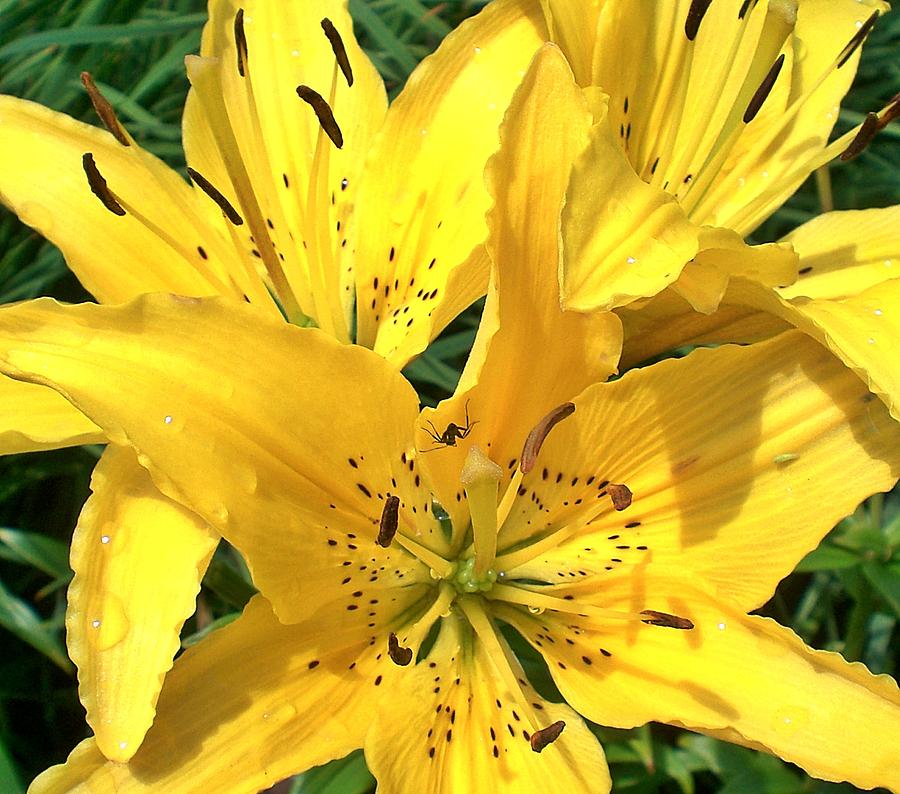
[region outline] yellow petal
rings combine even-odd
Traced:
[[[695,628],[680,630],[635,622],[623,624],[563,620],[550,616],[512,615],[516,626],[543,654],[564,697],[581,713],[598,723],[626,728],[653,720],[716,734],[764,749],[802,767],[813,776],[834,781],[848,781],[861,788],[900,787],[900,770],[896,763],[896,748],[900,739],[900,692],[892,678],[872,675],[862,664],[848,664],[840,655],[808,649],[794,633],[769,619],[747,615],[677,579],[656,581],[638,568],[630,579],[595,592],[604,605],[630,608],[647,591],[656,594],[655,608],[689,619]]]
[[[591,85],[594,56],[594,50],[597,44],[596,28],[603,4],[597,0],[585,0],[581,2],[573,3],[566,0],[540,0],[552,41],[558,45],[564,53],[578,84],[584,87]]]
[[[79,668],[79,693],[102,753],[113,761],[126,762],[137,750],[153,720],[155,703],[165,675],[180,645],[179,636],[184,621],[193,613],[200,582],[218,539],[197,516],[160,494],[130,449],[110,445],[104,453],[92,477],[92,492],[80,516],[72,542],[71,563],[75,576],[69,588],[66,624],[69,655]]]
[[[692,224],[673,198],[660,189],[646,184],[635,174],[614,136],[607,117],[603,116],[591,130],[589,146],[574,164],[562,218],[563,260],[561,270],[562,299],[566,308],[584,311],[595,309],[610,310],[637,298],[655,294],[676,280],[684,267],[697,254],[699,229]]]
[[[410,385],[380,357],[359,347],[342,345],[316,329],[298,329],[242,303],[148,295],[122,307],[81,306],[63,307],[45,300],[0,309],[3,369],[16,377],[44,382],[61,391],[105,429],[112,442],[133,447],[163,493],[196,512],[245,554],[256,582],[286,621],[298,620],[341,594],[342,565],[365,564],[374,556],[388,571],[379,575],[379,587],[391,587],[395,577],[429,576],[405,553],[376,547],[375,538],[387,494],[397,494],[403,502],[399,521],[422,542],[440,550],[447,543],[430,511],[430,497],[411,457],[411,433],[419,402]]]
[[[487,246],[494,263],[493,279],[478,339],[454,398],[443,402],[435,412],[424,411],[417,438],[420,450],[436,447],[426,430],[429,421],[441,430],[468,411],[473,430],[459,446],[434,450],[425,460],[444,507],[453,512],[466,508],[453,497],[458,488],[458,478],[468,446],[479,442],[509,475],[531,428],[552,409],[571,398],[590,383],[605,380],[615,369],[621,338],[618,320],[611,314],[588,315],[561,311],[558,294],[557,267],[559,257],[558,218],[572,161],[585,144],[591,115],[564,59],[553,44],[540,50],[512,103],[501,133],[501,152],[488,164],[487,179],[495,204],[488,217],[490,233]],[[456,514],[453,525],[464,523],[462,514]]]
[[[0,375],[0,455],[88,444],[104,443],[106,439],[102,431],[83,414],[52,389],[33,384],[18,382]]]
[[[491,203],[483,181],[484,164],[498,146],[498,128],[507,106],[532,57],[547,35],[538,0],[499,0],[450,34],[435,54],[423,61],[391,108],[367,166],[352,223],[355,237],[358,290],[358,339],[400,366],[421,351],[459,312],[484,293],[488,279],[488,265],[482,247],[487,233],[484,217]]]
[[[226,293],[242,297],[226,276],[230,254],[218,232],[206,223],[194,193],[175,172],[135,145],[125,147],[107,133],[33,103],[9,97],[0,97],[0,197],[20,218],[61,248],[69,265],[86,288],[100,301],[123,302],[143,292],[164,290],[195,296]],[[120,217],[104,207],[99,198],[92,193],[81,161],[84,153],[93,153],[96,166],[127,213]]]
[[[105,762],[91,741],[78,745],[66,765],[50,768],[32,784],[33,794],[76,791],[107,792],[173,791],[188,793],[263,790],[288,776],[347,754],[361,745],[380,694],[391,685],[397,668],[363,637],[334,630],[327,614],[314,621],[290,626],[280,624],[266,600],[258,596],[249,603],[241,617],[186,651],[168,676],[158,704],[156,720],[137,754],[126,764]]]
[[[528,539],[535,541],[559,532],[527,566],[507,572],[511,576],[558,582],[558,573],[588,582],[596,589],[641,569],[688,573],[710,584],[748,611],[767,601],[779,581],[845,516],[870,494],[890,489],[900,474],[900,428],[853,374],[819,344],[794,331],[748,348],[729,347],[697,351],[686,357],[630,372],[617,382],[592,387],[575,400],[576,412],[551,432],[530,475],[525,477],[507,523],[500,531],[498,566],[504,566],[504,554]],[[613,508],[606,483],[626,484],[633,493],[632,504],[621,512]]]
[[[800,257],[800,280],[790,287],[778,291],[782,297],[789,298],[804,296],[817,299],[841,299],[851,297],[870,287],[892,278],[900,277],[900,205],[887,208],[837,212],[820,215],[789,234],[784,240],[792,245]]]
[[[211,80],[198,79],[195,60],[189,64],[193,86],[185,122],[185,145],[189,163],[206,176],[239,207],[254,238],[245,251],[257,250],[270,273],[283,270],[284,281],[274,283],[283,303],[289,303],[283,292],[288,289],[306,315],[329,333],[346,340],[352,302],[352,252],[345,251],[348,217],[356,200],[359,177],[373,137],[383,121],[387,100],[380,77],[356,42],[345,2],[293,3],[217,1],[210,3],[210,20],[204,31],[201,54],[211,67]],[[298,97],[296,89],[302,84],[318,93],[330,105],[344,141],[340,149],[327,138],[312,108]],[[322,23],[327,18],[341,38],[352,76],[352,86],[341,70]],[[236,18],[240,9],[246,48],[239,67],[235,40]]]
[[[530,749],[528,724],[524,721],[516,698],[505,684],[483,644],[464,637],[454,620],[443,620],[438,638],[427,658],[401,672],[392,691],[390,709],[380,709],[366,741],[366,758],[381,788],[400,794],[466,791],[515,792],[529,790],[567,794],[574,791],[609,792],[611,783],[601,747],[579,716],[570,707],[545,701],[526,683],[522,688],[543,728],[560,719],[566,723],[562,735],[539,754]],[[516,673],[522,683],[525,675],[518,667]]]

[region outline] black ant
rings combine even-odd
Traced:
[[[443,432],[439,432],[432,422],[429,420],[430,429],[427,427],[422,428],[438,445],[426,450],[421,450],[421,452],[428,452],[447,447],[455,447],[458,440],[465,439],[470,433],[472,429],[479,421],[470,422],[468,412],[469,399],[465,405],[465,426],[460,426],[453,422],[449,423]]]

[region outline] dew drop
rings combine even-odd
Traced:
[[[867,343],[870,345],[874,345],[875,343],[875,339],[870,337],[867,339]]]
[[[96,629],[100,628],[101,624],[101,622],[99,619],[95,619],[90,622],[92,623],[91,624],[92,628]]]
[[[163,420],[166,425],[170,425],[173,421],[173,417],[170,415],[166,415]]]
[[[428,130],[426,128],[422,128],[421,130],[420,128],[420,134],[421,136],[425,136],[428,134]]]
[[[885,259],[884,262],[884,266],[888,268],[891,268],[893,264],[892,259]]]
[[[724,622],[720,622],[716,625],[719,631],[724,631],[726,628],[726,623]]]
[[[110,536],[108,535],[102,535],[100,539],[101,543],[105,545],[109,543],[110,541]]]
[[[497,577],[499,581],[500,580],[505,579],[506,575],[506,571],[501,571],[497,573]]]
[[[882,316],[883,314],[883,310],[881,309],[875,309],[872,313],[876,316]]]
[[[479,46],[475,46],[474,48],[474,52],[477,54],[479,54],[481,52],[481,48]]]
[[[121,741],[118,743],[119,749],[120,749],[124,750],[127,746],[128,745],[127,741]]]
[[[528,606],[528,610],[531,614],[538,615],[543,614],[545,608],[541,607],[532,605]]]
[[[296,57],[295,58],[300,56],[300,54],[299,50],[295,49],[294,48],[291,52],[292,57]]]
[[[429,574],[431,578],[435,580],[439,580],[442,578],[439,572],[432,568],[430,569],[429,570]]]
[[[628,264],[634,264],[636,261],[635,257],[631,256],[628,256],[626,260]]]

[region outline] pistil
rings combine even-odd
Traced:
[[[503,476],[503,471],[498,465],[489,459],[476,444],[470,447],[460,476],[460,480],[465,490],[471,518],[475,550],[474,576],[479,579],[486,576],[495,559],[497,546],[497,502],[499,483]]]

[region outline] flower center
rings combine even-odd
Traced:
[[[482,574],[476,572],[476,557],[466,559],[460,560],[450,580],[451,584],[461,593],[468,593],[487,592],[492,588],[497,579],[497,573],[492,567]]]

